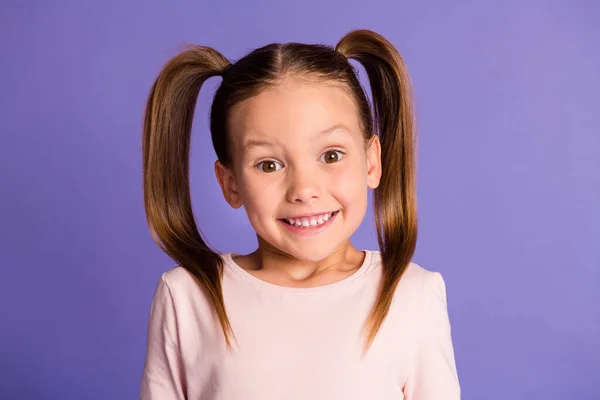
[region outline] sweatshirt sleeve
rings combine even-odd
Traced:
[[[461,393],[455,362],[453,346],[451,336],[451,328],[447,309],[446,286],[441,274],[437,272],[430,272],[424,283],[422,297],[421,308],[417,330],[417,346],[412,371],[409,376],[404,389],[406,400],[459,400]]]
[[[185,399],[185,385],[183,368],[177,331],[176,314],[172,296],[164,273],[157,284],[151,306],[147,332],[147,343],[145,363],[142,376],[140,395],[140,400],[169,399]]]

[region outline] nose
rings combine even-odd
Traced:
[[[321,183],[317,173],[314,173],[307,170],[297,169],[288,175],[288,180],[287,201],[294,203],[309,203],[317,199],[321,196]]]

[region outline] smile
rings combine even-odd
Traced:
[[[314,215],[309,217],[287,218],[281,220],[289,225],[297,227],[301,227],[305,228],[319,226],[324,224],[331,218],[335,216],[338,211],[318,215]]]
[[[293,218],[289,218],[279,219],[279,221],[288,232],[299,238],[305,237],[311,237],[320,234],[326,230],[332,225],[340,211],[339,209],[337,211],[329,213],[301,216]]]

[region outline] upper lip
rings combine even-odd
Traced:
[[[326,211],[324,212],[319,212],[308,214],[299,215],[281,218],[282,219],[299,219],[308,218],[306,219],[313,217],[320,216],[332,213],[336,211]]]

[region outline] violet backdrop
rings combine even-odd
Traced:
[[[343,34],[354,28],[372,28],[389,38],[401,52],[412,76],[419,123],[418,186],[420,229],[415,261],[426,268],[442,272],[447,284],[450,317],[463,399],[600,399],[600,119],[600,3],[592,1],[318,1],[286,2],[264,1],[12,1],[0,4],[0,175],[1,183],[0,266],[3,278],[0,293],[0,399],[137,399],[145,352],[146,327],[152,294],[161,273],[174,266],[152,240],[144,216],[141,180],[141,125],[145,99],[160,67],[186,43],[209,44],[234,61],[252,49],[272,42],[300,41],[334,45]],[[200,227],[215,250],[251,252],[256,240],[243,211],[230,209],[223,199],[212,171],[214,157],[206,121],[210,99],[219,79],[214,77],[201,90],[194,124],[191,175],[194,207]],[[352,240],[357,247],[374,249],[377,245],[371,212]]]

